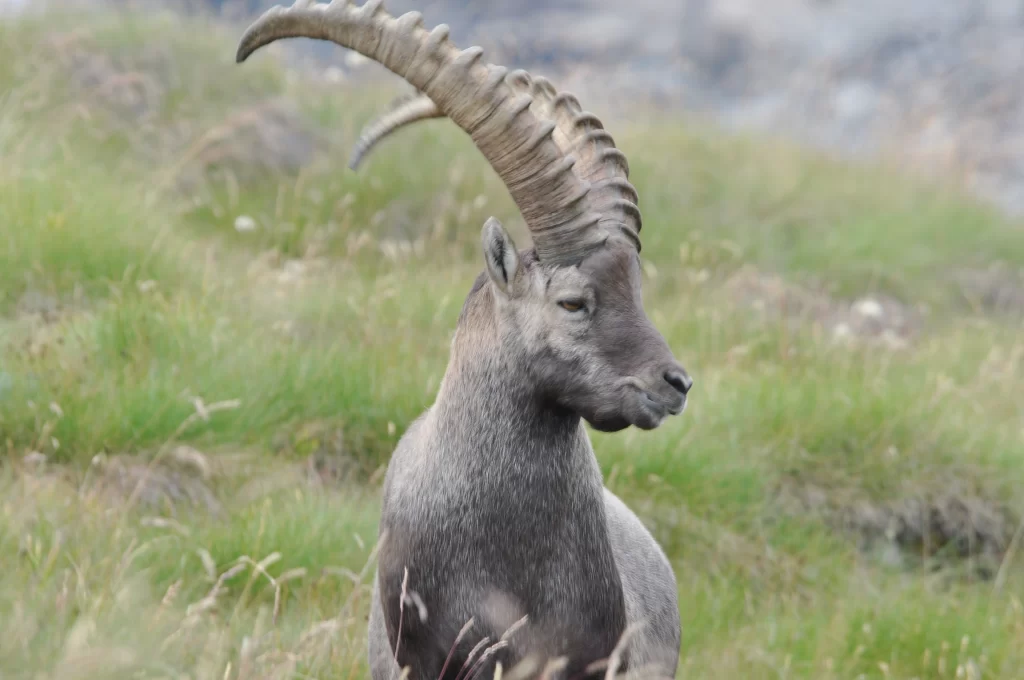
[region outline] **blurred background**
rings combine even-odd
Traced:
[[[606,0],[568,0],[505,2],[454,0],[397,0],[390,9],[397,14],[416,9],[423,13],[427,24],[448,23],[458,44],[481,45],[494,60],[557,76],[562,87],[580,93],[604,111],[640,97],[658,106],[706,115],[725,127],[783,134],[798,141],[849,154],[888,155],[919,171],[954,173],[975,192],[1019,214],[1024,210],[1024,162],[1021,70],[1024,48],[1019,39],[1024,22],[1024,5],[1017,0],[912,0],[895,4],[884,0],[640,0],[628,4]],[[192,0],[178,4],[200,11],[213,10],[238,19],[252,18],[275,3],[268,0]],[[329,45],[306,49],[327,65],[339,60]]]
[[[245,25],[273,3],[260,1],[0,0],[0,467],[0,676],[16,678],[364,678],[365,624],[381,479],[394,443],[437,394],[459,308],[480,270],[479,228],[493,214],[526,246],[530,238],[507,192],[465,135],[446,119],[423,122],[394,134],[353,173],[346,162],[361,128],[410,87],[384,69],[334,45],[303,40],[275,43],[238,66],[234,51]],[[1018,678],[1024,663],[1024,568],[1019,553],[1024,506],[1024,2],[1007,0],[662,0],[387,1],[391,14],[418,9],[428,26],[447,22],[456,45],[483,45],[487,60],[546,76],[601,118],[627,156],[641,201],[645,307],[697,382],[686,413],[652,432],[590,433],[608,485],[634,508],[666,549],[676,570],[684,628],[679,678]]]

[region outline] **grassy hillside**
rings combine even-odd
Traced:
[[[495,214],[523,245],[527,234],[508,195],[466,137],[445,120],[425,123],[384,144],[358,174],[344,165],[361,124],[402,89],[394,80],[375,87],[328,83],[285,72],[270,49],[239,67],[232,62],[237,33],[162,15],[36,18],[0,25],[0,438],[6,453],[0,472],[0,667],[5,678],[365,678],[365,619],[380,476],[393,445],[438,389],[459,307],[481,265],[477,244],[484,219]],[[878,167],[852,167],[763,140],[731,138],[686,120],[662,120],[646,126],[612,125],[642,198],[646,307],[697,381],[688,412],[655,431],[592,436],[608,484],[637,510],[669,552],[678,576],[684,627],[681,678],[1013,678],[1024,661],[1023,571],[1017,558],[1024,478],[1024,230],[947,187],[922,185]]]

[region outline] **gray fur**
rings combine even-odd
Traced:
[[[466,300],[452,345],[450,362],[435,403],[409,427],[394,452],[384,481],[379,558],[369,624],[369,654],[373,680],[397,679],[400,667],[409,666],[411,680],[454,678],[477,644],[481,651],[499,640],[525,614],[527,622],[506,640],[509,646],[472,657],[482,660],[475,678],[488,678],[499,660],[506,670],[529,654],[546,659],[566,655],[565,677],[580,677],[585,666],[609,657],[628,624],[643,624],[629,641],[623,665],[633,671],[654,664],[660,677],[674,677],[679,656],[680,626],[676,582],[667,558],[636,516],[606,488],[582,420],[603,431],[617,431],[631,425],[653,430],[669,415],[682,412],[691,381],[642,309],[638,253],[627,244],[609,244],[577,265],[555,267],[538,261],[534,251],[519,252],[498,221],[491,219],[484,227],[482,239],[486,266]],[[472,616],[474,624],[458,646],[452,647],[460,630]],[[559,306],[565,301],[586,305],[575,312]],[[405,606],[401,606],[405,570],[409,570]],[[400,618],[402,635],[395,661]]]

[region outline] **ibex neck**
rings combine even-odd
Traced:
[[[455,348],[434,408],[437,425],[469,446],[482,446],[499,453],[506,446],[522,445],[516,455],[521,456],[555,447],[570,446],[584,436],[579,416],[567,410],[555,407],[530,381],[528,366],[519,365],[518,359],[478,335],[472,338],[465,337]]]
[[[468,299],[453,343],[449,365],[433,409],[434,421],[444,442],[461,441],[460,448],[468,455],[493,461],[497,456],[508,455],[520,460],[532,456],[550,457],[552,449],[578,452],[581,444],[589,451],[579,415],[553,405],[536,385],[529,359],[498,328],[494,319],[491,292],[485,287],[475,289]]]

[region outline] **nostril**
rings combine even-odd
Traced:
[[[664,379],[676,390],[685,396],[692,387],[693,381],[684,371],[674,370],[665,371]]]

